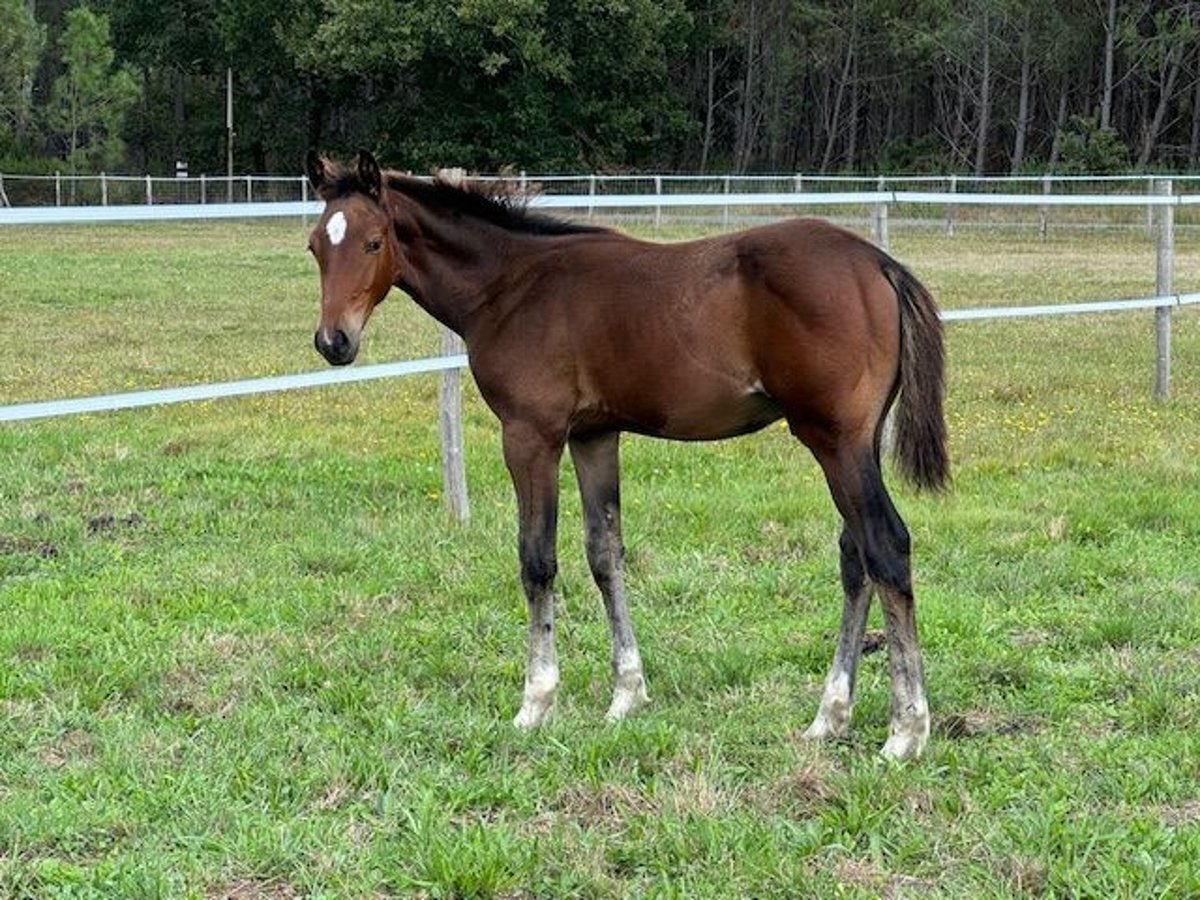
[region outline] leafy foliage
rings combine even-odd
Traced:
[[[0,0],[0,155],[9,150],[17,134],[25,129],[30,112],[33,75],[44,38],[44,29],[38,25],[24,0]]]
[[[66,144],[66,157],[74,172],[83,163],[111,165],[122,159],[124,148],[120,127],[125,113],[138,97],[137,83],[130,69],[116,66],[107,17],[81,5],[67,13],[65,29],[60,40],[63,72],[54,82],[47,120]]]
[[[223,168],[226,147],[224,93],[226,70],[234,70],[236,168],[294,173],[306,148],[345,152],[366,145],[395,165],[420,171],[439,166],[576,170],[632,169],[818,172],[947,169],[977,173],[1122,165],[1175,168],[1200,166],[1198,107],[1200,4],[1176,0],[1147,5],[1118,0],[1073,0],[1053,5],[1027,0],[744,0],[408,0],[389,4],[365,0],[192,0],[92,0],[111,20],[116,69],[133,66],[143,99],[110,124],[129,144],[125,164],[159,172],[186,158],[195,172]],[[27,123],[16,126],[34,151],[70,155],[53,85],[65,67],[56,53],[44,53],[32,83],[26,75],[39,42],[22,0],[2,0],[7,54],[0,66],[0,119],[24,115],[31,99],[43,122],[57,122],[40,146]],[[49,47],[58,47],[77,0],[40,0],[36,6]],[[1096,146],[1074,119],[1089,117],[1114,133]]]
[[[1128,168],[1129,158],[1129,149],[1121,140],[1114,129],[1101,127],[1094,117],[1073,117],[1069,129],[1062,135],[1062,171],[1071,174],[1089,174],[1119,172]]]

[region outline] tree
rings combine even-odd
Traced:
[[[352,83],[356,95],[333,124],[355,142],[363,132],[397,164],[417,168],[453,164],[490,168],[510,164],[562,168],[638,165],[672,139],[680,128],[682,108],[670,79],[669,61],[690,28],[682,0],[420,0],[400,4],[382,4],[361,0],[329,0],[307,33],[289,30],[288,40],[299,67],[335,87]]]
[[[33,77],[44,40],[44,31],[35,21],[32,13],[23,0],[0,0],[0,152],[6,150],[14,138],[22,138],[27,130],[30,114]]]
[[[64,72],[54,81],[49,112],[50,125],[65,143],[66,157],[74,174],[82,164],[112,165],[121,158],[124,148],[120,133],[125,114],[138,97],[137,81],[129,69],[115,66],[108,18],[84,6],[69,10],[60,43]]]

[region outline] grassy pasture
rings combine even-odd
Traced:
[[[864,660],[853,736],[818,747],[798,739],[814,712],[840,614],[835,516],[815,465],[780,426],[741,440],[697,447],[628,438],[624,447],[629,579],[653,704],[626,724],[602,724],[609,692],[606,626],[581,553],[579,505],[564,466],[559,649],[564,676],[557,721],[532,736],[511,729],[523,673],[524,611],[515,574],[515,513],[491,416],[469,388],[466,427],[473,521],[456,528],[442,512],[432,377],[0,427],[0,897],[765,896],[1186,896],[1200,893],[1200,314],[1176,314],[1173,400],[1151,402],[1151,313],[949,325],[949,418],[957,484],[946,498],[896,493],[912,531],[934,735],[922,761],[898,767],[877,758],[888,718],[884,656]],[[317,281],[297,224],[226,223],[0,231],[0,403],[311,369]],[[948,308],[1148,295],[1153,290],[1153,247],[1141,233],[962,231],[954,238],[894,230],[892,244]],[[379,308],[364,347],[366,362],[430,355],[437,347],[435,328],[398,295]],[[1181,230],[1175,276],[1181,291],[1200,286],[1200,235]]]

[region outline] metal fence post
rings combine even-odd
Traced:
[[[596,175],[592,173],[589,177],[589,194],[588,217],[589,219],[594,216],[596,189]]]
[[[55,171],[55,206],[62,206],[62,196],[61,173],[60,171]]]
[[[470,513],[465,468],[462,414],[461,369],[445,369],[441,376],[439,395],[439,427],[441,439],[441,455],[444,497],[447,508],[457,522],[468,521]],[[463,342],[459,336],[448,328],[442,327],[442,353],[446,356],[458,355],[464,352]]]
[[[151,176],[148,173],[145,177],[145,187],[146,205],[153,205],[153,197]]]
[[[656,205],[655,210],[655,214],[654,225],[657,230],[661,225],[662,210],[661,205]],[[656,197],[662,195],[662,179],[660,175],[654,176],[655,193]]]
[[[730,207],[727,199],[723,207],[722,218],[722,225],[724,229],[728,229],[730,221]],[[731,179],[730,175],[726,174],[723,180],[723,185],[724,193],[727,198],[731,191]]]
[[[1173,253],[1174,235],[1174,207],[1169,202],[1158,207],[1158,225],[1156,263],[1156,294],[1161,297],[1170,296],[1174,293],[1173,284],[1174,257]],[[1155,309],[1155,333],[1156,351],[1154,396],[1159,399],[1167,399],[1170,395],[1171,341],[1171,307],[1163,306]],[[1172,194],[1172,181],[1168,178],[1156,183],[1156,194],[1169,198]]]
[[[204,173],[201,173],[199,177],[200,189],[200,202],[202,205],[206,204],[206,177]]]
[[[308,216],[307,212],[308,198],[308,179],[304,176],[300,176],[302,208],[302,228],[307,231],[308,225]]]

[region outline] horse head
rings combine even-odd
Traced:
[[[383,300],[396,278],[399,252],[393,237],[381,169],[370,152],[360,151],[352,171],[342,170],[312,151],[307,155],[306,166],[309,181],[326,205],[307,245],[320,266],[322,296],[320,320],[314,339],[315,348],[332,365],[344,365],[353,361],[357,354],[362,332],[375,306]]]

